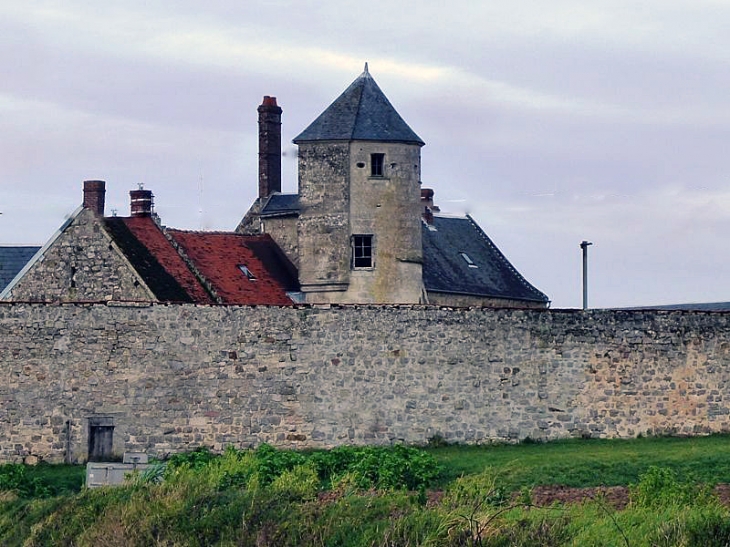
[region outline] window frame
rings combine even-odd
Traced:
[[[351,237],[351,268],[354,270],[371,270],[375,268],[374,251],[375,242],[373,234],[353,234]],[[362,263],[367,260],[367,264]]]
[[[370,156],[371,161],[370,162],[371,166],[370,176],[374,178],[381,178],[385,177],[385,153],[371,153]]]

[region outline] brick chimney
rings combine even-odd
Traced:
[[[434,190],[427,188],[421,188],[421,207],[423,220],[429,225],[433,224],[433,212],[439,212],[440,208],[433,203]]]
[[[277,105],[276,97],[264,96],[262,104],[258,107],[259,141],[259,198],[263,199],[275,192],[281,192],[281,119],[282,109]]]
[[[83,182],[83,207],[92,210],[101,216],[104,216],[105,202],[105,181],[99,180],[88,180]]]
[[[130,191],[130,208],[132,217],[148,217],[152,215],[153,207],[153,195],[151,191],[140,188],[141,189]]]

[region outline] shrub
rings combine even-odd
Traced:
[[[433,484],[440,474],[440,468],[433,456],[419,449],[402,445],[397,445],[393,447],[370,447],[352,448],[353,453],[351,461],[345,471],[350,474],[360,488],[401,489],[417,490],[425,488]]]
[[[203,446],[197,448],[193,451],[174,454],[169,457],[166,461],[168,471],[170,472],[179,467],[185,466],[195,470],[201,469],[207,465],[218,456],[212,452],[208,447]]]
[[[286,498],[291,501],[303,501],[312,500],[316,498],[320,483],[317,471],[311,463],[296,466],[291,470],[285,471],[271,482],[271,487],[272,491]]]
[[[629,485],[630,499],[633,506],[651,508],[684,505],[698,505],[706,503],[710,500],[711,494],[708,487],[687,481],[680,481],[676,472],[671,469],[652,466],[639,477],[639,483]]]
[[[7,491],[16,493],[20,497],[26,498],[47,497],[52,495],[52,490],[38,478],[29,476],[25,465],[21,464],[6,464],[0,466],[0,491]]]
[[[288,450],[279,450],[265,443],[259,446],[254,452],[256,460],[256,468],[259,481],[263,485],[268,485],[276,478],[286,471],[291,471],[295,466],[302,465],[305,461],[305,456],[301,453]]]
[[[467,507],[477,511],[487,507],[497,507],[505,505],[509,500],[509,494],[505,488],[497,483],[497,478],[493,469],[487,469],[476,475],[461,477],[455,480],[448,488],[442,503],[446,508],[453,509]]]

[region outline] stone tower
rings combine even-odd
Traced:
[[[416,303],[423,301],[421,222],[420,217],[420,149],[424,144],[395,110],[369,73],[366,63],[364,72],[307,128],[293,140],[299,147],[299,189],[298,250],[300,283],[307,302]]]

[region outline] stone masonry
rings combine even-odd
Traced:
[[[594,311],[463,309],[416,306],[303,306],[288,308],[137,304],[1,304],[0,309],[0,365],[4,381],[0,387],[0,461],[21,461],[30,455],[49,461],[84,461],[88,456],[89,423],[113,424],[114,452],[133,451],[157,455],[208,445],[218,450],[229,444],[241,447],[267,442],[284,447],[329,447],[342,444],[424,443],[436,435],[462,443],[577,437],[632,437],[642,434],[701,434],[730,430],[730,314],[698,312]]]

